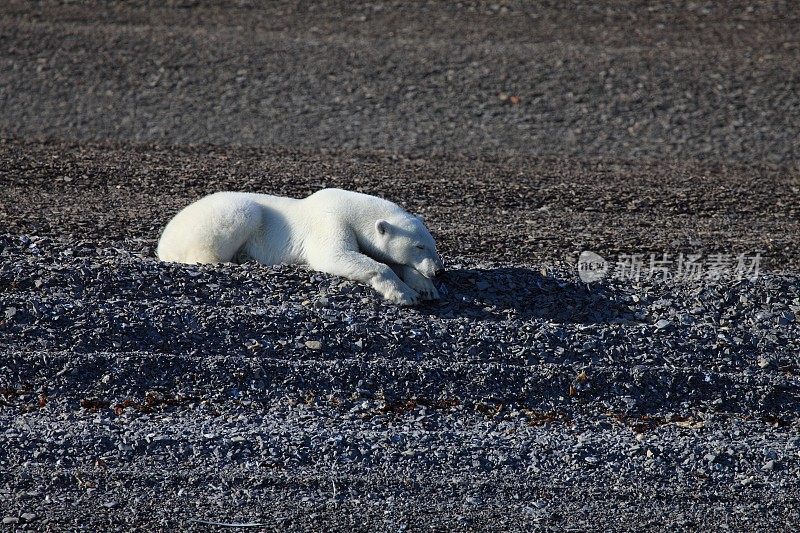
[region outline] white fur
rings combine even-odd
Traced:
[[[250,258],[265,264],[303,264],[317,270],[367,283],[387,299],[399,304],[410,305],[421,299],[439,298],[431,278],[443,268],[432,237],[422,221],[393,203],[373,196],[337,189],[323,189],[301,200],[254,193],[222,192],[209,195],[189,205],[172,218],[165,228],[158,244],[157,255],[161,260],[188,263],[209,263],[239,261]]]

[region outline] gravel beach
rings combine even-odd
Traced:
[[[11,2],[0,8],[0,527],[10,531],[203,531],[236,529],[318,531],[788,531],[800,523],[800,144],[800,46],[795,31],[800,14],[781,3],[710,5],[621,2],[563,9],[517,2],[271,4],[212,2]],[[160,231],[177,209],[213,190],[247,190],[302,197],[325,186],[382,195],[425,217],[448,267],[437,283],[443,298],[410,309],[389,305],[367,286],[297,267],[255,264],[192,266],[160,263],[153,254]],[[588,284],[579,276],[578,259],[587,250],[609,261],[608,275]],[[700,253],[704,267],[694,278],[678,275],[685,259]],[[625,271],[625,259],[641,258],[641,271]]]

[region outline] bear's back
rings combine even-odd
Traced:
[[[305,199],[310,204],[331,208],[345,212],[352,211],[393,213],[404,211],[396,204],[390,201],[368,194],[336,188],[326,188],[318,191],[312,194]]]

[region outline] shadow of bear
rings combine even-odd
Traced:
[[[441,294],[441,299],[420,308],[420,312],[445,318],[467,317],[482,320],[532,319],[537,318],[560,323],[619,323],[635,321],[635,312],[628,306],[628,295],[601,283],[589,286],[577,280],[571,281],[543,275],[533,270],[520,267],[499,267],[488,269],[461,269],[449,270],[436,282]]]

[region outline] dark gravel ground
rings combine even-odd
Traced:
[[[712,5],[632,2],[566,9],[515,3],[300,5],[203,2],[9,3],[0,8],[0,517],[8,530],[211,530],[211,522],[255,524],[262,530],[788,530],[800,523],[800,259],[798,251],[800,189],[797,11],[782,3]],[[293,267],[166,265],[153,258],[159,231],[177,208],[209,191],[239,189],[303,196],[323,186],[338,186],[388,197],[425,216],[450,267],[440,282],[443,300],[415,308],[393,307],[359,284]],[[583,249],[612,259],[626,253],[762,253],[761,271],[755,279],[607,279],[588,286],[579,281],[574,262]]]
[[[32,2],[12,0],[4,2],[0,33],[3,111],[0,126],[5,133],[98,140],[115,139],[177,143],[211,143],[396,150],[407,154],[458,153],[592,156],[719,159],[792,164],[800,158],[797,130],[800,119],[800,46],[797,30],[800,12],[792,2],[594,2],[563,8],[515,2],[484,3],[330,2],[275,3],[254,9],[251,2],[112,2]]]

